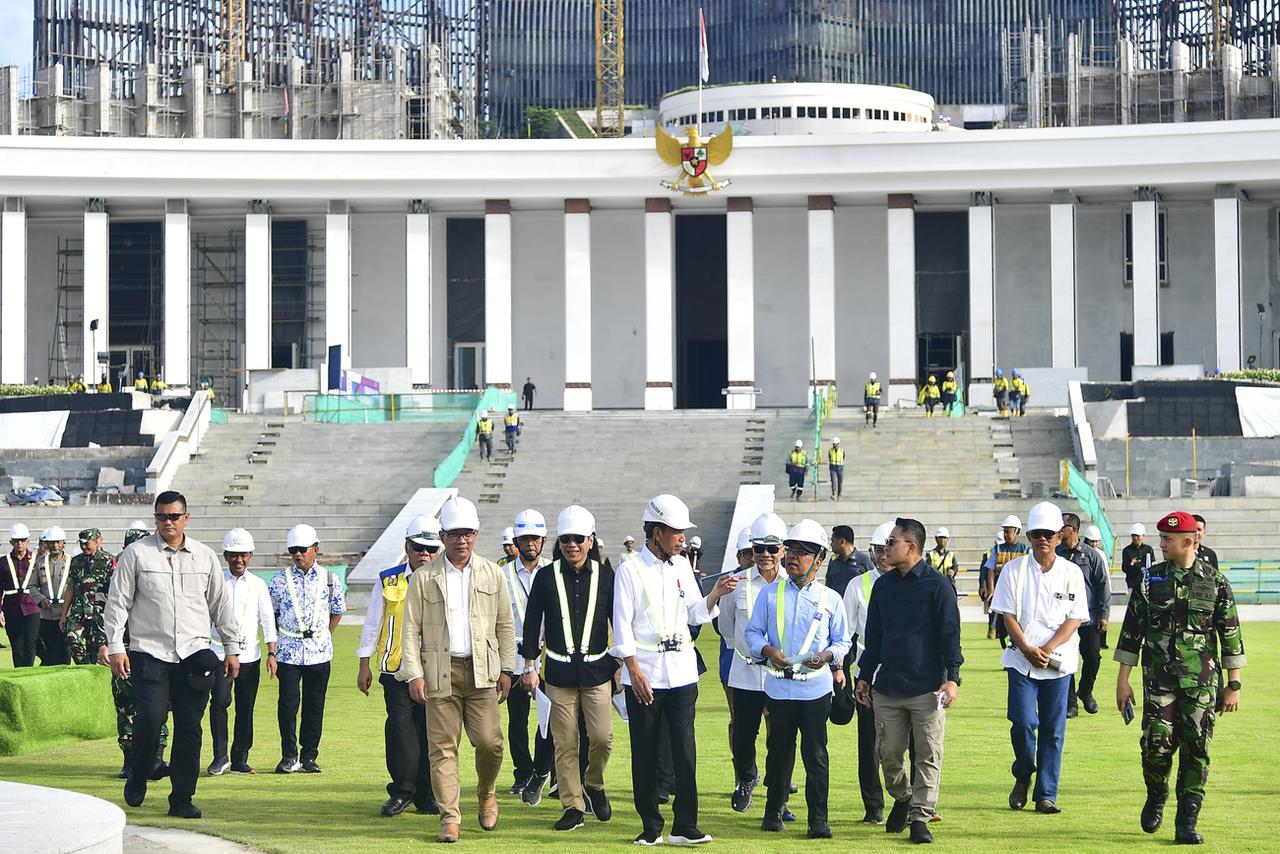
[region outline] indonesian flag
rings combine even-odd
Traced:
[[[704,83],[709,81],[709,57],[706,26],[704,13],[701,7],[699,9],[699,39],[700,79]]]

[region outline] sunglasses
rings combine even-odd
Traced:
[[[409,543],[411,550],[419,553],[424,552],[428,552],[433,553],[439,550],[439,546],[427,545],[414,542]]]
[[[769,545],[753,544],[752,551],[757,554],[764,554],[766,553],[772,555],[779,553],[781,546],[777,545]]]
[[[165,522],[163,521],[175,522],[187,515],[184,511],[180,513],[154,513],[154,519],[158,522]]]
[[[1035,530],[1033,531],[1028,531],[1027,535],[1030,539],[1041,540],[1048,540],[1053,538],[1058,532],[1049,530]]]
[[[583,535],[571,534],[558,536],[558,542],[562,545],[566,545],[570,543],[581,545],[586,541],[587,537]]]
[[[287,550],[289,554],[294,555],[302,554],[308,551],[312,547],[308,546],[307,547],[299,546],[295,546],[293,547],[289,547]]]
[[[882,548],[886,549],[890,548],[896,544],[906,542],[899,538],[894,537],[890,537],[886,539],[886,540],[882,547]]]

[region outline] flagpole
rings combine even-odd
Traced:
[[[703,80],[702,73],[704,50],[704,33],[705,21],[703,15],[703,10],[699,6],[699,65],[697,74],[698,86],[697,132],[700,140],[701,138],[701,123],[703,112]]]

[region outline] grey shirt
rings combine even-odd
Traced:
[[[1080,568],[1084,578],[1087,592],[1090,617],[1088,623],[1096,626],[1100,620],[1109,618],[1110,600],[1110,579],[1109,572],[1100,552],[1079,541],[1074,549],[1062,544],[1057,547],[1056,554],[1070,560]]]
[[[66,584],[69,571],[66,555],[55,558],[47,553],[33,558],[35,562],[35,577],[31,586],[31,594],[35,599],[40,608],[41,619],[56,621],[60,620],[62,603],[71,592]]]
[[[239,637],[222,568],[213,550],[188,536],[177,550],[169,547],[157,533],[134,542],[120,555],[111,582],[104,613],[104,626],[109,654],[126,652],[123,638],[127,622],[130,635],[130,649],[174,664],[201,649],[210,648],[210,628],[212,623],[224,639]],[[225,654],[239,656],[239,645],[231,639],[225,642]]]

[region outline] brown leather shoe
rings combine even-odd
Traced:
[[[1027,802],[1030,785],[1031,781],[1029,777],[1022,779],[1016,779],[1014,787],[1011,791],[1008,799],[1009,807],[1014,810],[1020,810],[1024,808]]]
[[[481,797],[479,803],[479,813],[478,817],[481,828],[486,831],[491,831],[496,828],[498,821],[498,806],[496,797],[492,796]]]
[[[460,833],[460,826],[456,823],[447,823],[442,825],[440,833],[437,837],[436,841],[440,843],[454,843],[458,841]]]

